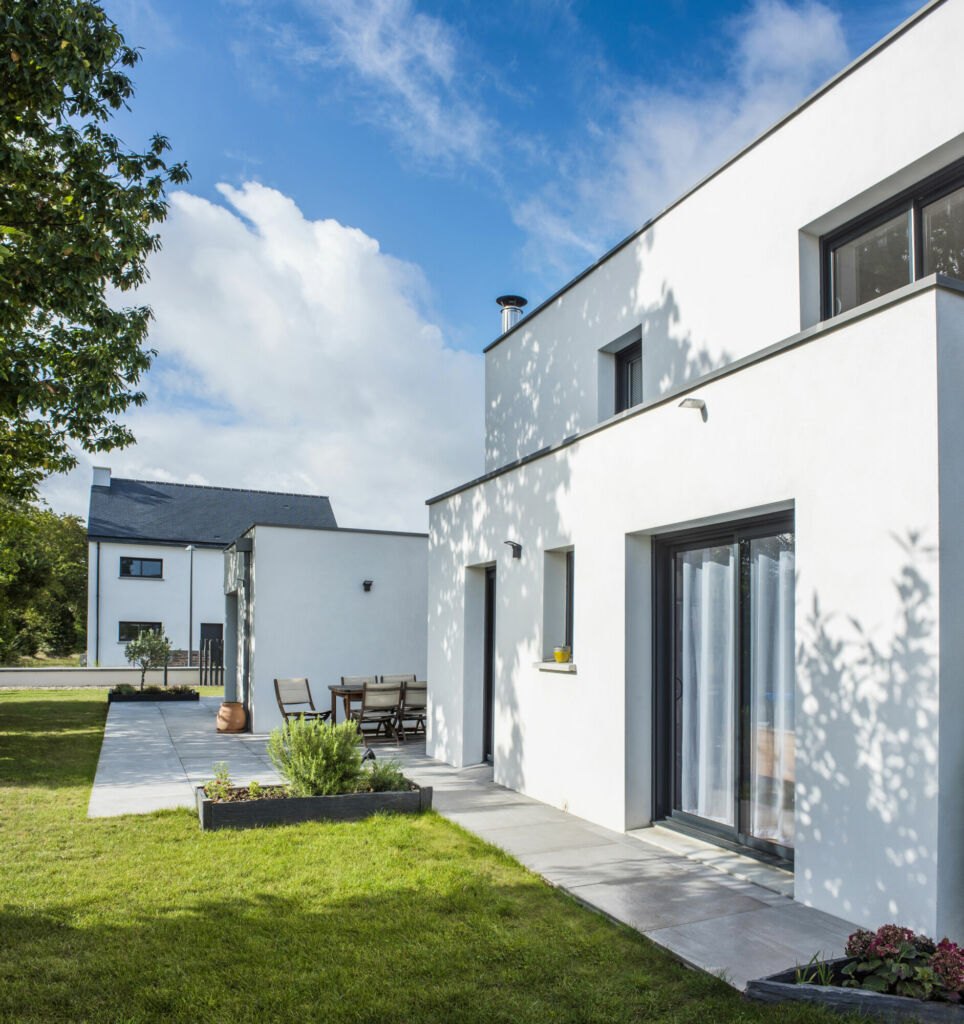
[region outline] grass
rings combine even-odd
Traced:
[[[435,814],[378,817],[359,824],[311,824],[238,832],[199,833],[196,816],[187,810],[91,821],[85,815],[106,712],[105,695],[88,691],[0,691],[0,1022],[135,1024],[142,1022],[435,1021],[486,1022],[720,1022],[804,1024],[840,1020],[803,1007],[753,1007],[717,979],[685,968],[642,937],[593,914],[513,861]]]
[[[22,656],[14,660],[10,665],[4,667],[27,668],[81,667],[82,652],[59,656],[39,653],[35,656]]]

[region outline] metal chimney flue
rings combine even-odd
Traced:
[[[497,303],[502,309],[502,333],[505,333],[521,320],[524,315],[522,309],[527,303],[526,299],[520,296],[514,295],[505,295],[496,299]]]

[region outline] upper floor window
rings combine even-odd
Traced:
[[[156,634],[162,634],[162,622],[119,621],[118,640],[124,643],[136,640],[141,633],[152,632]]]
[[[615,354],[616,370],[615,379],[616,385],[615,412],[619,413],[642,402],[642,362],[641,341],[636,341]]]
[[[823,239],[824,319],[840,314],[906,284],[936,272],[964,280],[964,165],[958,164],[929,178]]]
[[[147,578],[162,578],[163,559],[125,557],[120,557],[120,577]]]

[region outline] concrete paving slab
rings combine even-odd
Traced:
[[[567,890],[583,903],[639,930],[693,966],[723,975],[741,991],[748,980],[807,962],[815,952],[838,955],[855,925],[796,903],[780,890],[793,877],[753,860],[695,840],[682,843],[652,827],[627,834],[608,830],[495,784],[491,765],[457,769],[428,758],[421,743],[373,744],[377,758],[397,757],[411,779],[434,788],[435,810],[510,853],[551,883]],[[194,807],[194,785],[211,777],[215,761],[227,761],[234,780],[245,785],[252,777],[269,784],[278,778],[265,752],[266,736],[216,733],[214,719],[221,698],[204,698],[197,704],[112,704],[88,813],[92,816],[142,812],[172,806]]]

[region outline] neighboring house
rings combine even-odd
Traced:
[[[426,679],[427,534],[344,529],[300,529],[258,524],[243,532],[224,557],[226,698],[244,702],[252,731],[265,732],[282,723],[273,684],[274,678],[307,677],[317,709],[330,708],[329,685],[339,683],[340,677],[411,673]]]
[[[519,322],[509,303],[509,326],[485,354],[486,475],[429,501],[429,754],[460,766],[492,758],[496,781],[607,827],[625,830],[656,822],[776,857],[794,871],[795,899],[871,927],[892,921],[964,941],[964,178],[964,78],[958,72],[964,0],[932,3],[749,146]],[[553,647],[567,640],[573,663],[552,662]]]
[[[168,636],[177,652],[172,664],[188,664],[188,651],[195,665],[203,641],[223,638],[224,608],[224,548],[254,521],[285,525],[335,528],[336,522],[327,497],[112,478],[110,468],[96,468],[93,475],[89,514],[88,665],[125,665],[125,644],[142,630],[158,630]]]

